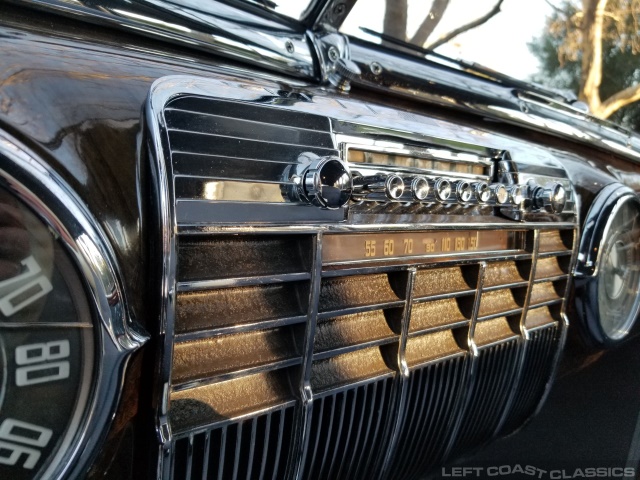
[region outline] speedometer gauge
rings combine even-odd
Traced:
[[[640,237],[640,217],[637,204],[629,197],[626,201],[622,202],[611,217],[601,253],[600,264],[600,274],[598,282],[598,306],[601,326],[605,335],[609,338],[615,340],[626,336],[635,320],[640,300],[640,251],[639,247]]]
[[[0,343],[2,367],[0,371],[2,389],[0,395],[0,478],[25,479],[58,463],[58,457],[63,456],[77,433],[81,418],[87,406],[94,373],[94,336],[92,316],[82,283],[75,268],[59,242],[43,222],[37,218],[28,208],[5,190],[0,188],[0,237],[4,241],[0,253]]]
[[[82,477],[104,438],[115,408],[126,360],[145,340],[128,317],[109,246],[96,223],[64,182],[13,139],[0,132],[0,479],[16,479]]]
[[[589,343],[599,346],[612,346],[624,339],[635,325],[640,305],[640,201],[635,193],[628,188],[617,185],[611,185],[602,191],[594,203],[585,223],[585,231],[580,252],[582,263],[577,266],[576,297],[576,304],[582,315],[584,329]]]

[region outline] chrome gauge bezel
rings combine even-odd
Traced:
[[[46,459],[37,475],[41,478],[82,477],[105,437],[118,401],[127,361],[132,353],[146,342],[148,337],[132,319],[126,305],[122,284],[115,260],[115,256],[97,221],[91,215],[84,204],[61,177],[35,154],[6,132],[0,131],[0,184],[30,208],[33,213],[51,230],[80,275],[92,315],[94,334],[94,362],[93,383],[89,392],[85,411],[78,415],[81,423],[70,441],[65,437],[59,449]]]
[[[579,327],[582,338],[589,347],[608,348],[616,346],[627,338],[637,323],[637,318],[640,311],[640,281],[638,281],[636,297],[625,319],[613,334],[603,323],[599,301],[600,284],[604,281],[604,268],[605,254],[611,247],[607,245],[612,226],[617,215],[625,205],[632,203],[640,215],[640,198],[633,190],[620,184],[611,184],[603,189],[595,199],[585,220],[582,239],[575,274],[575,303],[580,323]]]

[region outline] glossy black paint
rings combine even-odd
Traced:
[[[143,142],[141,111],[152,82],[165,75],[184,74],[252,81],[259,77],[275,87],[294,92],[302,98],[307,94],[342,98],[317,87],[305,87],[299,80],[281,77],[154,40],[33,11],[24,7],[4,5],[0,26],[0,41],[3,47],[0,57],[0,127],[21,139],[55,168],[87,204],[112,242],[126,283],[126,294],[139,320],[153,329],[155,318],[145,306],[152,302],[147,289],[148,272],[155,267],[148,262],[146,220],[149,208],[148,173],[139,168]],[[485,119],[477,110],[466,108],[467,104],[486,104],[512,108],[514,95],[502,87],[491,88],[488,84],[443,69],[438,81],[428,84],[434,88],[420,98],[422,103],[380,96],[370,91],[371,85],[354,86],[350,98],[361,104],[363,112],[370,109],[403,108],[405,114],[430,115],[429,134],[468,141],[480,139],[487,147],[506,145],[516,158],[553,167],[560,161],[567,169],[580,197],[581,219],[585,217],[597,192],[616,180],[605,167],[611,165],[623,172],[635,173],[637,165],[611,153],[578,145],[579,139],[569,143],[540,131],[532,132],[514,122],[507,124]],[[118,432],[106,449],[94,472],[97,477],[112,466],[112,479],[132,470],[111,462],[113,453],[121,444],[129,460],[132,455],[128,437],[139,398],[138,387],[149,380],[139,378],[143,363],[140,358],[128,378],[123,402],[113,430]],[[361,68],[368,71],[369,54],[362,53]],[[405,87],[413,86],[414,78],[406,78]],[[374,82],[368,72],[362,82]],[[281,96],[275,95],[277,101],[285,101]]]

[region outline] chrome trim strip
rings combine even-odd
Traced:
[[[297,459],[297,462],[291,462],[291,478],[302,480],[306,456],[308,448],[313,410],[314,394],[311,384],[311,375],[314,358],[314,342],[317,323],[320,316],[318,312],[322,277],[322,232],[316,235],[313,247],[313,258],[311,268],[311,283],[308,301],[307,325],[305,333],[300,381],[298,388],[300,397],[297,407],[299,411],[296,417],[292,437],[292,458]]]
[[[394,410],[387,425],[389,434],[385,428],[385,435],[388,439],[386,446],[386,453],[383,459],[379,470],[381,479],[388,475],[388,470],[391,466],[400,436],[402,423],[406,413],[406,405],[408,393],[408,384],[410,372],[406,358],[406,348],[408,337],[413,301],[413,291],[417,272],[416,268],[409,268],[407,271],[407,278],[405,286],[405,297],[404,306],[401,323],[401,332],[398,345],[397,362],[398,374],[396,378],[397,383],[394,386],[395,399]]]
[[[573,254],[573,250],[569,248],[569,250],[556,251],[550,252],[540,252],[538,258],[541,259],[550,257],[569,256]]]
[[[532,96],[530,92],[520,91],[460,70],[429,62],[423,57],[373,44],[358,39],[350,38],[351,58],[360,68],[363,74],[352,82],[352,91],[361,88],[376,91],[380,93],[455,109],[476,115],[486,116],[512,124],[521,125],[552,135],[591,145],[596,148],[623,156],[632,161],[640,164],[640,137],[625,129],[610,122],[604,121],[552,100]],[[374,62],[383,68],[376,76],[370,70],[369,65]],[[463,102],[455,100],[460,98],[469,99]],[[435,90],[433,84],[439,86]]]
[[[475,329],[480,308],[487,263],[482,260],[479,265],[477,284],[476,288],[477,292],[472,311],[472,314],[467,335],[468,354],[466,358],[467,364],[461,382],[467,388],[462,388],[455,402],[453,410],[457,414],[452,416],[449,439],[443,455],[443,460],[449,458],[460,432],[465,414],[470,404],[477,380],[477,373],[478,361],[480,350],[476,344],[474,339]]]
[[[413,261],[419,261],[422,263],[427,263],[431,260],[437,263],[442,263],[444,259],[450,259],[453,261],[463,261],[466,259],[472,259],[474,262],[480,258],[488,260],[492,256],[498,255],[511,257],[513,254],[522,253],[524,250],[516,249],[510,250],[482,251],[476,252],[468,251],[455,254],[448,253],[444,253],[417,255],[402,257],[392,257],[376,258],[369,260],[355,260],[332,262],[326,262],[325,265],[335,267],[341,266],[358,265],[369,263],[383,262],[387,263],[392,262],[401,262],[405,263]],[[430,228],[431,231],[436,230]]]
[[[484,288],[484,291],[487,292],[504,289],[509,289],[516,288],[525,287],[529,285],[529,281],[519,281],[521,282],[516,282],[505,284],[496,285]]]
[[[392,231],[400,232],[405,231],[411,231],[468,230],[495,230],[499,229],[516,230],[529,230],[535,228],[559,230],[574,229],[574,222],[542,222],[520,223],[498,217],[492,217],[491,221],[482,223],[476,222],[461,221],[454,224],[429,223],[427,228],[424,223],[414,224],[377,223],[373,224],[338,224],[311,226],[307,225],[291,225],[281,226],[258,225],[250,227],[252,232],[260,233],[299,234],[307,233],[313,234],[319,231],[326,233],[366,232],[373,233]],[[231,225],[217,226],[187,226],[181,225],[175,228],[178,234],[194,234],[209,235],[213,233],[232,235],[238,233],[246,233],[248,230],[247,226],[235,226]],[[571,249],[560,251],[570,254]],[[555,251],[546,255],[556,255]]]
[[[88,22],[136,32],[151,37],[164,39],[185,46],[221,55],[228,58],[265,67],[275,72],[310,79],[317,77],[314,67],[314,54],[311,43],[303,29],[291,22],[288,26],[282,17],[272,20],[214,1],[207,4],[186,1],[179,4],[154,0],[142,3],[114,0],[77,0],[72,3],[64,0],[12,0],[18,3],[78,18]],[[152,4],[155,17],[151,16],[144,3]]]
[[[243,324],[238,324],[222,327],[218,327],[210,329],[183,333],[178,333],[174,335],[175,342],[183,342],[232,334],[248,332],[292,325],[305,322],[307,316],[296,316],[294,317],[289,317],[272,320],[266,320]]]
[[[579,245],[579,252],[575,269],[575,275],[581,277],[595,277],[597,274],[604,242],[615,214],[625,202],[634,200],[639,201],[636,193],[628,187],[618,184],[611,184],[601,190],[592,204],[584,222],[582,239]]]
[[[535,284],[551,282],[555,282],[564,280],[568,280],[570,276],[569,274],[562,274],[564,275],[560,275],[549,277],[544,277],[536,279],[532,282]]]
[[[535,308],[549,306],[558,304],[564,302],[566,297],[566,293],[565,296],[560,298],[555,299],[537,303],[530,304],[529,308]]]
[[[326,311],[318,313],[318,318],[321,319],[333,318],[333,317],[366,312],[377,310],[388,309],[386,308],[402,307],[405,303],[403,299],[398,301],[394,301],[376,304],[363,306],[343,308],[338,310]]]
[[[34,153],[9,134],[0,130],[0,156],[3,161],[0,177],[4,186],[30,207],[36,214],[55,233],[76,266],[89,293],[87,300],[95,310],[96,346],[95,350],[99,356],[95,381],[88,399],[86,412],[75,412],[81,425],[72,438],[64,438],[57,455],[42,474],[42,478],[79,477],[83,475],[86,465],[94,458],[112,420],[119,398],[127,364],[131,354],[147,342],[149,337],[133,318],[129,310],[115,254],[99,223],[88,210],[86,205],[57,173]],[[86,324],[66,324],[61,327],[86,328]],[[37,328],[45,328],[57,325],[43,323]]]
[[[358,388],[358,387],[383,380],[387,378],[393,377],[396,373],[395,371],[390,371],[385,373],[373,376],[350,383],[346,384],[343,384],[323,390],[314,393],[314,398],[317,399],[330,395],[335,395],[335,394]]]
[[[569,294],[572,288],[573,276],[568,279],[564,297],[561,306],[561,317],[558,342],[556,349],[552,370],[538,405],[529,420],[537,415],[545,403],[559,370],[560,363],[566,342],[567,338],[568,330],[570,323],[568,315],[566,313],[569,301]],[[575,271],[578,254],[578,250],[577,246],[580,245],[580,233],[577,226],[574,230],[574,235],[573,252],[571,260],[570,271]]]
[[[486,257],[479,255],[475,258],[471,259],[465,258],[453,258],[445,260],[438,259],[432,263],[426,262],[424,258],[416,259],[412,262],[407,262],[390,265],[384,265],[374,264],[374,266],[357,268],[351,268],[326,270],[322,275],[326,277],[346,276],[362,274],[386,272],[402,270],[402,267],[406,267],[410,265],[414,265],[418,268],[425,266],[432,268],[474,264],[481,260],[489,262],[512,260],[529,260],[532,256],[526,252],[522,254],[504,255]],[[441,294],[444,296],[419,297],[414,300],[416,302],[423,301],[427,301],[440,298],[447,298],[447,294]],[[475,293],[475,290],[455,292],[463,296]],[[422,259],[422,262],[417,261]],[[333,265],[328,266],[333,267]]]
[[[476,290],[466,290],[454,292],[450,292],[441,294],[427,296],[423,296],[415,297],[413,301],[415,304],[422,303],[439,300],[451,298],[457,298],[467,296],[475,295]]]
[[[461,327],[469,326],[471,321],[469,320],[465,320],[457,322],[451,323],[445,325],[437,326],[408,332],[408,338],[412,338],[421,336],[427,334],[434,333],[447,330],[454,330]]]
[[[293,358],[281,360],[253,367],[239,369],[232,372],[225,373],[204,377],[194,381],[189,381],[172,384],[172,392],[177,392],[190,389],[222,382],[241,377],[275,370],[282,369],[301,364],[302,360],[300,356]]]
[[[244,277],[226,278],[211,280],[203,280],[183,282],[178,282],[176,286],[177,292],[188,292],[224,288],[247,286],[253,286],[276,283],[292,282],[309,280],[311,277],[309,273],[303,272],[299,273],[291,273],[287,274]]]
[[[160,129],[166,127],[162,109],[155,109],[152,101],[146,101],[146,127],[152,134],[148,136],[148,146],[152,184],[156,190],[158,223],[156,232],[161,246],[162,260],[160,267],[161,282],[160,289],[160,312],[158,347],[159,370],[155,380],[155,394],[153,398],[157,403],[154,407],[157,433],[159,442],[158,461],[156,473],[158,479],[169,478],[173,471],[173,452],[172,433],[168,415],[170,401],[172,360],[173,354],[176,295],[176,270],[177,261],[175,219],[175,206],[171,200],[173,182],[169,182],[170,174],[166,169],[171,167],[169,162],[165,162],[163,152],[168,151],[168,138],[160,133]]]
[[[522,313],[519,324],[520,336],[518,340],[519,345],[516,371],[512,386],[501,417],[493,433],[492,438],[496,437],[504,426],[508,418],[522,380],[524,372],[524,366],[528,348],[530,344],[530,334],[525,325],[526,319],[529,309],[530,301],[536,274],[537,265],[540,242],[540,230],[535,230],[534,234],[532,260],[531,268],[529,274],[528,285],[522,310]]]
[[[314,361],[324,359],[367,348],[391,344],[399,340],[398,336],[393,336],[356,344],[334,348],[330,350],[326,350],[314,353],[313,358]]]
[[[482,322],[501,317],[506,317],[517,314],[521,314],[524,308],[517,308],[511,310],[503,311],[483,316],[477,318],[477,322]]]

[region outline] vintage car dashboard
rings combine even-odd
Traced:
[[[374,57],[391,72],[349,76],[375,56],[365,45],[343,46],[314,83],[260,70],[123,32],[114,45],[111,29],[59,17],[50,17],[16,4],[0,22],[3,49],[0,100],[0,478],[287,479],[416,478],[521,427],[541,408],[559,371],[568,337],[583,346],[583,355],[637,340],[640,275],[637,136],[588,119],[571,117],[534,94],[517,92],[515,103],[528,100],[531,110],[550,114],[520,112],[533,127],[496,99],[494,116],[479,94],[449,111],[445,94],[432,103],[424,85],[413,85],[421,64],[392,89],[404,57],[385,63],[388,50]],[[474,91],[486,81],[463,79]],[[337,47],[323,38],[318,49]]]

